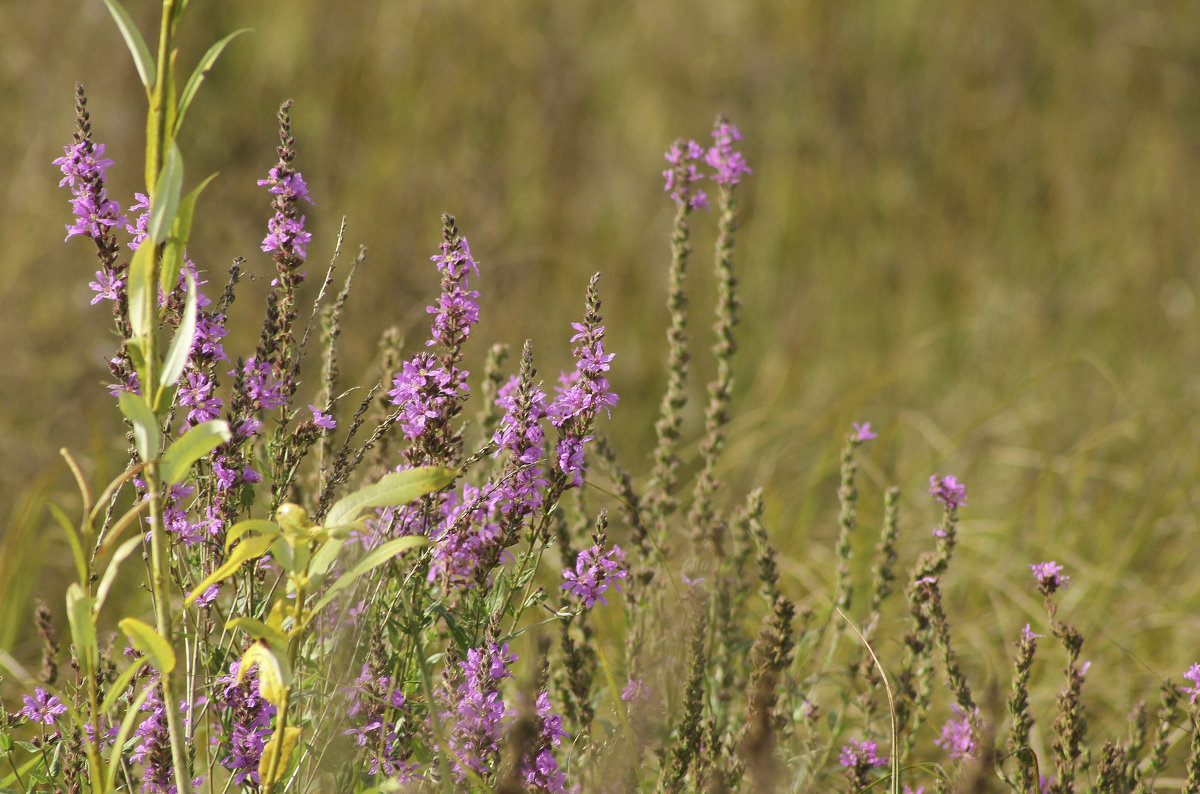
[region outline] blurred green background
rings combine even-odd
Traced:
[[[662,153],[678,135],[705,141],[718,111],[740,126],[753,175],[741,188],[743,223],[737,254],[743,309],[735,420],[724,472],[731,501],[756,483],[767,487],[769,520],[792,596],[819,592],[832,576],[837,450],[851,421],[869,420],[882,435],[863,451],[861,566],[867,567],[882,488],[905,487],[903,552],[910,558],[928,546],[936,512],[925,491],[930,473],[955,473],[970,486],[958,560],[945,582],[951,619],[975,681],[1006,684],[1010,643],[1025,622],[1044,626],[1027,563],[1057,559],[1074,579],[1059,614],[1084,630],[1093,709],[1110,717],[1200,657],[1200,577],[1196,576],[1197,391],[1200,170],[1200,16],[1189,2],[842,2],[837,0],[428,2],[397,0],[234,2],[191,0],[180,61],[188,70],[210,42],[241,26],[255,30],[231,44],[190,111],[182,142],[189,184],[220,170],[199,205],[191,254],[217,289],[232,258],[245,255],[258,280],[244,284],[233,315],[232,355],[251,349],[271,264],[258,248],[270,210],[255,182],[275,161],[277,105],[292,96],[298,161],[312,191],[310,274],[322,274],[342,217],[349,218],[348,249],[369,248],[342,334],[347,384],[368,378],[379,332],[393,324],[421,339],[438,279],[427,261],[439,239],[439,213],[455,213],[483,270],[476,368],[488,343],[533,338],[546,380],[568,361],[570,322],[580,314],[586,278],[600,270],[620,407],[609,427],[629,467],[644,473],[661,388],[667,239],[673,207],[661,190]],[[30,561],[46,563],[40,588],[55,599],[66,552],[39,499],[75,505],[58,447],[72,447],[96,483],[122,468],[117,413],[102,391],[112,342],[108,312],[88,305],[94,256],[83,241],[61,242],[70,210],[52,161],[71,137],[73,81],[86,82],[96,139],[109,145],[111,194],[127,206],[140,181],[144,98],[124,45],[100,0],[4,3],[0,37],[1,312],[6,377],[0,380],[0,508],[7,523],[0,586],[6,616],[27,615]],[[689,439],[697,437],[703,383],[710,378],[711,222],[697,219],[692,288],[696,358]],[[158,3],[128,0],[144,32],[153,29]],[[900,653],[898,629],[877,648],[886,663]],[[0,647],[17,641],[9,618]],[[1051,650],[1044,673],[1062,664]]]

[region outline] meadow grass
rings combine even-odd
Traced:
[[[675,85],[654,81],[623,111],[620,131],[600,122],[613,97],[560,89],[604,85],[605,49],[568,45],[620,37],[630,23],[596,9],[504,23],[457,7],[387,21],[408,33],[360,50],[348,67],[390,74],[388,126],[363,124],[367,97],[349,90],[302,98],[327,173],[305,166],[319,203],[348,208],[378,257],[418,261],[430,247],[426,183],[465,185],[438,194],[473,218],[469,233],[489,271],[482,309],[510,341],[568,325],[583,271],[559,264],[587,260],[610,275],[610,261],[665,262],[669,214],[642,185],[673,130],[656,102],[730,108],[719,75],[741,87],[734,109],[756,172],[745,198],[739,269],[742,302],[755,310],[743,322],[734,416],[715,476],[727,483],[724,506],[763,484],[765,525],[780,551],[781,592],[822,614],[847,548],[837,540],[838,446],[851,421],[870,419],[880,435],[861,453],[859,525],[879,527],[885,487],[901,487],[900,556],[910,565],[929,545],[928,475],[950,471],[972,486],[954,563],[942,583],[957,654],[983,704],[1002,704],[1020,626],[1046,620],[1026,565],[1053,558],[1067,566],[1073,585],[1056,595],[1061,619],[1079,626],[1091,666],[1083,692],[1093,736],[1118,736],[1131,706],[1192,663],[1197,594],[1191,552],[1195,521],[1189,490],[1196,473],[1190,366],[1196,335],[1190,258],[1195,155],[1188,146],[1195,79],[1185,69],[1196,26],[1167,8],[1135,18],[1090,7],[1050,10],[1019,4],[1003,11],[967,4],[933,23],[908,4],[873,13],[814,3],[788,10],[765,4],[730,20],[715,10],[676,18],[638,11],[640,35],[659,43],[726,29],[743,30],[752,47],[716,34],[711,48],[639,50],[643,75],[677,62]],[[642,265],[604,305],[623,418],[610,429],[623,460],[644,459],[662,387],[663,264]],[[299,6],[287,19],[253,23],[216,14],[195,17],[196,39],[252,23],[268,44],[229,50],[198,105],[208,121],[183,139],[199,174],[224,166],[228,152],[263,151],[226,98],[243,74],[283,69],[285,42],[306,41],[321,16]],[[38,495],[23,470],[44,469],[60,443],[32,443],[86,410],[98,426],[90,477],[120,469],[117,415],[97,401],[25,401],[12,397],[7,446],[6,492]],[[355,290],[343,340],[371,338],[397,315],[411,338],[423,335],[423,306],[435,283],[409,267],[388,290]],[[218,181],[212,187],[231,212],[207,246],[242,253],[262,222],[253,195]],[[27,662],[34,657],[29,575],[5,578],[5,645]],[[1046,639],[1030,685],[1039,758],[1048,759],[1061,658],[1050,662]],[[76,343],[29,388],[95,393],[97,351]],[[15,367],[29,370],[64,338],[58,312],[44,311],[16,334]],[[380,69],[403,43],[418,48],[425,38],[481,41],[455,59],[413,58],[414,70]],[[456,135],[429,136],[431,149],[408,166],[388,132],[458,124],[468,106],[476,118]],[[31,536],[56,530],[13,500],[4,561],[25,560]],[[902,611],[881,620],[872,645],[888,670],[900,664],[907,625]],[[703,394],[694,387],[681,452],[685,480],[700,471]],[[498,70],[516,85],[544,85],[545,104],[521,90],[512,117],[479,74]],[[850,537],[849,575],[866,589],[875,537],[865,532]],[[53,236],[9,235],[37,248],[15,262],[69,262]],[[36,280],[14,264],[9,299],[58,308],[63,300],[28,300]],[[346,344],[350,371],[367,374],[373,344]],[[538,42],[542,61],[501,58],[514,41]],[[312,209],[318,239],[329,240],[341,214]],[[558,84],[533,81],[528,63],[564,65]],[[694,279],[693,306],[708,307],[716,297],[712,283]],[[709,382],[714,365],[697,354],[691,383]],[[521,120],[501,142],[484,135],[504,118]],[[1175,737],[1172,776],[1183,784],[1183,744]],[[553,265],[537,280],[517,272],[539,259]],[[56,269],[81,290],[88,269]],[[926,757],[938,758],[929,728],[917,741]],[[129,80],[98,69],[101,91]],[[696,229],[697,250],[711,247],[710,231]],[[326,43],[337,53],[352,46],[333,34]],[[277,100],[249,96],[258,113]],[[536,325],[520,306],[541,306]],[[210,122],[228,135],[202,133]]]

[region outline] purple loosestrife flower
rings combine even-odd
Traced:
[[[665,189],[676,204],[691,210],[710,207],[707,196],[703,191],[693,188],[692,184],[704,178],[697,165],[704,157],[706,151],[695,141],[685,141],[681,139],[672,144],[665,157],[671,167],[662,172],[665,182]]]
[[[972,730],[971,717],[957,705],[953,705],[954,717],[948,720],[942,729],[940,738],[935,740],[934,744],[942,748],[952,760],[965,759],[972,759],[976,758],[977,746],[976,739]]]
[[[1191,687],[1183,687],[1182,692],[1190,696],[1189,705],[1195,705],[1200,694],[1200,664],[1194,663],[1182,676],[1193,684]]]
[[[458,663],[462,676],[454,690],[447,698],[452,710],[444,713],[443,718],[454,718],[454,726],[448,741],[452,755],[452,771],[458,784],[466,779],[468,769],[486,778],[494,772],[499,758],[503,722],[513,714],[505,706],[499,691],[499,684],[503,679],[512,677],[508,667],[517,659],[516,654],[510,654],[507,643],[499,646],[489,640],[483,647],[469,649],[466,661]]]
[[[313,414],[313,421],[316,426],[328,430],[336,429],[337,424],[331,415],[318,409],[316,406],[309,404],[309,408]]]
[[[149,714],[134,732],[134,736],[139,740],[131,756],[131,760],[143,766],[142,789],[143,794],[155,792],[166,794],[175,791],[169,734],[161,693],[159,680],[156,676],[146,684],[152,690],[140,710]]]
[[[1036,564],[1030,564],[1030,568],[1037,580],[1038,590],[1047,596],[1069,585],[1070,581],[1069,577],[1061,573],[1064,568],[1053,561],[1049,561]]]
[[[930,486],[929,493],[949,510],[955,510],[959,507],[966,505],[966,486],[958,482],[955,476],[951,475],[941,478],[933,474],[930,478]]]
[[[570,736],[562,728],[562,718],[553,713],[548,693],[544,691],[539,694],[537,701],[537,715],[542,720],[540,733],[536,742],[537,752],[532,765],[528,765],[523,769],[525,782],[533,791],[551,794],[567,794],[565,774],[560,770],[553,754],[553,749],[561,746],[562,739]],[[579,792],[578,785],[570,791]]]
[[[393,380],[393,389],[388,392],[393,404],[401,409],[400,425],[405,437],[415,439],[423,435],[430,421],[442,417],[459,396],[468,394],[469,389],[465,382],[467,372],[453,368],[447,371],[433,354],[420,353],[404,363],[402,369]]]
[[[56,696],[49,694],[43,687],[36,687],[33,697],[27,695],[23,696],[24,706],[18,713],[31,721],[48,725],[55,725],[57,716],[67,712],[67,707]]]
[[[862,424],[856,423],[852,423],[854,433],[853,440],[856,442],[863,442],[877,438],[877,434],[871,431],[871,424],[867,422]]]
[[[841,766],[852,769],[866,769],[887,766],[889,761],[886,756],[881,758],[877,754],[877,744],[872,740],[867,740],[860,742],[851,739],[848,745],[842,746],[839,757],[839,762]]]
[[[441,522],[428,534],[434,544],[428,577],[429,581],[441,580],[445,586],[459,585],[468,589],[473,587],[483,566],[493,555],[502,542],[504,534],[492,507],[495,485],[488,484],[480,488],[464,483],[461,495],[450,493],[441,504]]]
[[[88,139],[84,139],[64,148],[65,155],[52,161],[59,166],[64,176],[59,185],[70,186],[73,196],[71,203],[77,222],[66,227],[68,240],[74,235],[83,235],[98,241],[108,236],[108,231],[111,227],[127,222],[118,203],[108,198],[105,181],[107,167],[114,165],[113,161],[103,157],[106,145],[93,143]]]
[[[393,686],[390,677],[373,674],[368,664],[364,664],[360,675],[349,690],[350,702],[347,714],[358,726],[343,731],[343,735],[352,736],[357,746],[368,748],[371,753],[369,775],[385,774],[389,777],[398,777],[401,783],[421,778],[418,764],[406,762],[412,751],[407,742],[402,741],[397,721],[388,718],[405,705],[405,699],[401,692]]]
[[[532,379],[535,372],[525,358],[533,355],[527,346],[522,365],[522,375],[511,379],[498,391],[495,403],[505,411],[493,440],[499,447],[496,456],[507,450],[510,456],[509,462],[491,497],[491,504],[513,523],[530,514],[542,505],[543,490],[548,483],[539,464],[544,451],[544,433],[540,422],[546,415],[546,394]]]
[[[734,141],[742,140],[743,136],[734,125],[722,122],[718,124],[712,133],[715,143],[708,150],[705,156],[705,162],[715,170],[714,179],[720,185],[736,185],[744,174],[753,173],[746,164],[743,155],[733,149]]]
[[[605,553],[598,544],[580,552],[576,559],[575,570],[565,569],[563,573],[564,582],[561,587],[580,599],[585,609],[590,609],[596,601],[608,605],[603,595],[612,583],[620,590],[619,580],[628,576],[628,568],[625,562],[625,556],[619,547],[615,545]]]
[[[276,711],[276,707],[260,696],[258,689],[258,670],[253,668],[238,684],[237,677],[239,662],[235,661],[230,664],[229,673],[214,680],[215,701],[224,711],[223,718],[230,727],[230,734],[219,741],[227,754],[219,759],[221,764],[233,773],[233,783],[239,786],[248,780],[255,785],[259,784],[258,766],[267,740],[271,733],[271,723]]]
[[[96,272],[96,281],[89,282],[89,286],[96,294],[90,302],[93,306],[101,300],[118,301],[126,281],[112,272],[103,270]]]
[[[441,253],[430,258],[443,276],[438,306],[427,306],[427,313],[434,314],[431,338],[425,342],[427,346],[441,344],[452,351],[457,351],[469,336],[472,328],[479,320],[478,292],[469,289],[468,277],[471,270],[479,277],[478,266],[471,257],[468,241],[465,237],[459,236],[452,240],[443,242],[440,247]],[[457,360],[457,352],[452,357]]]
[[[281,408],[286,404],[285,385],[275,377],[271,364],[265,361],[261,362],[252,356],[243,365],[242,372],[246,394],[256,408],[266,410]],[[229,375],[238,375],[237,370],[230,370]]]
[[[302,260],[306,257],[306,246],[311,240],[311,233],[304,231],[305,216],[298,216],[297,206],[300,200],[314,203],[308,193],[307,186],[300,173],[290,171],[287,164],[282,162],[270,170],[268,179],[257,180],[257,185],[268,187],[268,192],[278,197],[272,203],[276,213],[268,222],[268,234],[262,242],[261,249],[276,256],[277,260],[281,257],[289,259]],[[301,262],[295,261],[296,267]]]
[[[129,209],[131,214],[136,212],[134,223],[126,222],[125,229],[131,236],[131,241],[127,244],[130,249],[136,251],[147,235],[150,210],[150,198],[145,194],[138,192],[134,194],[136,201]]]
[[[196,369],[188,369],[177,391],[178,404],[189,408],[187,423],[192,426],[220,417],[222,401],[213,395],[215,384],[205,373]]]

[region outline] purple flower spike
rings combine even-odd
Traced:
[[[942,748],[952,760],[963,759],[972,759],[976,758],[977,745],[972,729],[970,717],[959,706],[953,705],[954,716],[943,726],[940,738],[933,743]]]
[[[851,739],[849,744],[842,747],[839,758],[840,765],[847,768],[867,768],[880,767],[888,765],[888,758],[877,756],[877,743],[871,740],[860,742]]]
[[[864,423],[851,423],[855,434],[853,438],[858,442],[863,442],[877,438],[877,434],[871,431],[871,425],[869,421]]]
[[[1039,590],[1047,596],[1069,585],[1070,577],[1062,574],[1063,567],[1052,561],[1029,565],[1037,580]]]
[[[310,404],[308,407],[312,412],[314,416],[313,421],[318,427],[328,430],[336,429],[337,424],[330,414],[321,411],[315,406]]]
[[[1194,663],[1183,675],[1183,677],[1193,683],[1191,687],[1184,687],[1182,691],[1190,696],[1190,704],[1195,705],[1200,695],[1200,664]]]
[[[624,553],[615,545],[607,552],[602,552],[600,546],[594,545],[590,548],[580,552],[576,560],[575,570],[567,569],[563,571],[564,584],[560,586],[582,600],[585,609],[590,609],[597,600],[604,605],[608,603],[603,595],[612,583],[620,590],[619,580],[626,577],[628,573]]]
[[[714,180],[723,185],[733,185],[738,183],[744,174],[752,173],[750,168],[746,165],[743,155],[733,150],[734,141],[744,138],[735,126],[728,123],[720,123],[713,132],[714,144],[708,151],[705,157],[706,163],[715,170]]]
[[[966,505],[966,486],[958,482],[955,476],[951,475],[941,478],[933,474],[930,478],[930,493],[950,511]]]

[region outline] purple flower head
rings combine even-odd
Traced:
[[[258,669],[251,669],[239,684],[237,673],[240,665],[237,660],[230,664],[228,675],[218,677],[214,682],[215,702],[228,714],[232,727],[231,733],[221,738],[221,750],[218,754],[220,763],[233,773],[233,783],[238,786],[248,781],[254,784],[260,783],[258,768],[266,742],[271,734],[271,723],[277,708],[259,695]]]
[[[958,482],[954,475],[947,475],[944,479],[933,474],[930,478],[930,486],[929,493],[945,506],[946,510],[955,510],[959,507],[966,505],[966,486]]]
[[[518,658],[509,652],[507,643],[498,647],[493,641],[481,647],[469,649],[466,661],[460,662],[461,680],[447,699],[453,709],[443,714],[444,718],[454,717],[454,727],[448,741],[453,755],[452,770],[459,784],[467,778],[467,769],[485,776],[493,771],[498,761],[500,744],[503,738],[503,722],[513,714],[505,706],[499,691],[499,682],[512,676],[508,668]]]
[[[24,706],[18,713],[31,721],[53,726],[56,722],[57,716],[67,712],[67,707],[56,696],[49,694],[43,687],[36,687],[34,696],[23,695]]]
[[[190,407],[186,422],[192,426],[220,417],[222,401],[213,395],[215,385],[207,375],[197,369],[189,369],[179,386],[177,394],[179,405]]]
[[[742,154],[733,150],[734,142],[744,138],[735,126],[725,122],[720,122],[713,131],[714,144],[708,150],[705,156],[706,163],[715,170],[714,179],[719,185],[736,185],[744,175],[752,172],[746,164]]]
[[[608,590],[610,584],[614,585],[620,590],[619,580],[628,576],[628,569],[625,563],[625,555],[616,544],[606,552],[602,552],[600,545],[593,545],[590,549],[586,549],[577,556],[575,569],[564,569],[563,574],[564,582],[561,587],[580,599],[585,609],[590,609],[597,600],[604,605],[608,603],[603,594]]]
[[[548,693],[544,691],[537,698],[537,713],[542,722],[540,734],[535,745],[542,748],[531,764],[526,764],[523,769],[524,777],[529,790],[554,794],[567,794],[565,774],[560,770],[551,749],[561,747],[562,739],[569,736],[562,728],[561,718],[553,713]],[[571,792],[578,792],[579,787],[575,787]]]
[[[1030,625],[1027,623],[1022,630],[1021,635],[1022,641],[1028,643],[1032,642],[1037,639],[1045,636],[1043,635],[1037,634],[1032,631]]]
[[[1063,567],[1052,561],[1029,565],[1037,581],[1039,591],[1045,595],[1049,595],[1069,585],[1070,580],[1068,576],[1062,574]]]
[[[679,140],[672,145],[664,157],[672,167],[662,172],[665,182],[665,189],[670,195],[671,199],[681,206],[686,206],[690,209],[709,208],[706,193],[691,186],[704,177],[697,165],[705,155],[704,149],[696,142]]]
[[[859,769],[863,770],[876,767],[888,766],[888,760],[886,756],[881,758],[877,754],[877,744],[872,740],[867,740],[860,742],[851,739],[848,745],[842,746],[839,758],[839,762],[841,766],[851,769]]]
[[[864,442],[876,438],[877,434],[871,431],[871,426],[869,422],[860,424],[858,423],[852,423],[854,433],[853,440],[857,442]]]
[[[935,744],[943,749],[952,760],[965,759],[972,759],[976,758],[977,746],[976,739],[972,730],[971,719],[958,705],[953,705],[954,717],[948,720],[942,729],[940,738],[935,740]]]
[[[393,389],[388,392],[393,404],[401,408],[400,426],[407,438],[414,439],[422,435],[430,421],[438,418],[445,414],[460,395],[465,395],[470,391],[465,382],[467,371],[453,368],[447,371],[431,353],[420,353],[404,363],[402,369],[393,379]]]
[[[335,429],[337,425],[336,420],[333,419],[331,415],[320,410],[315,406],[310,404],[308,407],[312,412],[314,416],[313,421],[318,427],[328,430]]]
[[[643,679],[639,678],[629,678],[620,695],[620,699],[624,702],[633,702],[644,699],[647,695],[645,684]]]
[[[103,158],[105,144],[94,144],[88,139],[84,138],[64,148],[64,156],[53,161],[64,175],[59,186],[70,186],[73,197],[71,203],[76,219],[75,224],[67,226],[67,239],[76,235],[84,235],[98,240],[105,236],[110,228],[126,221],[118,203],[108,198],[105,184],[106,168],[114,164],[112,160]]]
[[[1182,691],[1190,696],[1189,705],[1195,705],[1200,694],[1200,664],[1193,663],[1191,667],[1182,676],[1193,684],[1191,687],[1184,687]]]
[[[126,222],[125,229],[131,236],[131,240],[128,245],[130,249],[136,251],[148,233],[148,225],[150,213],[150,199],[145,193],[137,192],[135,196],[136,201],[129,209],[130,213],[136,213],[134,223]]]
[[[242,366],[243,383],[246,395],[256,409],[268,410],[283,407],[286,401],[284,384],[275,377],[270,362],[260,362],[252,355]],[[238,376],[237,370],[230,370],[229,375]]]
[[[302,176],[297,172],[291,172],[283,162],[269,170],[269,178],[257,181],[257,185],[268,187],[268,192],[278,197],[272,203],[275,213],[268,223],[268,235],[264,238],[261,247],[264,252],[273,253],[279,262],[279,257],[295,260],[288,267],[295,267],[306,255],[306,246],[311,240],[311,233],[304,231],[305,217],[297,215],[296,206],[301,199],[313,203]]]
[[[92,306],[102,300],[118,300],[125,283],[124,278],[119,277],[109,270],[96,271],[96,281],[89,282],[89,286],[96,294],[91,301]]]

